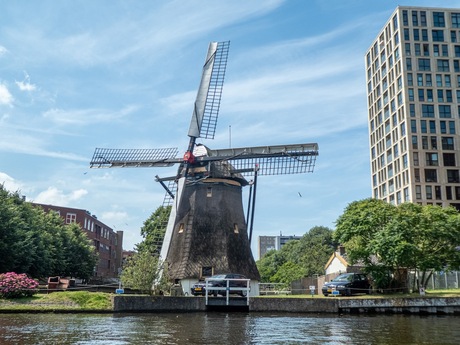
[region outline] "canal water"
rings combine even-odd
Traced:
[[[333,316],[329,315],[250,313],[215,313],[119,314],[0,314],[0,344],[42,345],[67,344],[163,344],[324,344],[433,344],[460,344],[460,318],[453,316],[420,316],[386,315],[369,316],[355,315]]]

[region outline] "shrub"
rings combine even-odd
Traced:
[[[31,296],[38,292],[38,281],[28,278],[26,274],[18,274],[14,272],[7,272],[9,273],[0,274],[0,296],[4,298],[15,298],[26,297]]]

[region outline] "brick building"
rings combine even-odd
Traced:
[[[99,259],[94,271],[94,277],[111,278],[118,277],[121,269],[123,256],[123,231],[115,231],[97,219],[97,216],[86,210],[44,204],[32,203],[32,205],[42,207],[47,212],[53,211],[58,213],[66,224],[77,223],[92,242],[98,254]]]

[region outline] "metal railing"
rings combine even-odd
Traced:
[[[206,285],[205,286],[205,293],[206,305],[208,305],[209,294],[216,296],[225,292],[226,301],[226,305],[230,305],[230,294],[234,291],[241,292],[242,296],[246,298],[246,304],[249,305],[250,281],[250,279],[225,278],[224,278],[206,278],[205,281]],[[231,282],[246,282],[245,287],[241,286],[231,286]],[[212,282],[216,281],[221,282],[225,282],[225,286],[213,286]]]

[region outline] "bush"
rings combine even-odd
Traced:
[[[18,274],[14,272],[7,272],[9,273],[0,274],[0,296],[4,298],[13,298],[28,297],[33,295],[38,292],[37,288],[38,288],[39,283],[35,280],[28,278],[26,274]]]

